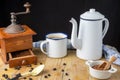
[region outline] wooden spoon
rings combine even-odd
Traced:
[[[100,70],[108,70],[113,62],[117,59],[115,56],[111,56],[111,57],[108,62],[106,61],[105,61],[101,64],[97,66],[97,69]]]
[[[99,70],[103,70],[107,63],[105,60],[102,64],[96,66],[96,69]]]
[[[107,63],[104,68],[104,70],[108,70],[113,62],[117,59],[115,56],[111,56],[111,57]]]

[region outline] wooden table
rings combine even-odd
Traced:
[[[38,64],[36,65],[32,64],[32,66],[33,68],[39,65],[44,64],[45,66],[44,70],[37,76],[30,76],[25,79],[23,78],[18,79],[21,80],[29,80],[29,78],[32,78],[32,80],[99,80],[97,79],[96,79],[90,76],[89,73],[88,67],[85,63],[85,61],[80,59],[77,57],[76,56],[75,50],[68,50],[68,55],[66,57],[58,59],[49,58],[38,49],[33,49],[33,52],[37,55],[38,59]],[[11,77],[16,74],[19,73],[23,73],[30,70],[31,68],[32,67],[24,66],[23,66],[19,69],[21,70],[16,70],[15,68],[11,68],[7,67],[9,66],[8,64],[4,64],[1,60],[0,58],[0,80],[6,80],[1,76],[4,74],[8,74],[9,77]],[[114,65],[113,66],[119,70],[111,76],[112,77],[106,80],[120,80],[120,66]],[[7,71],[5,71],[5,68],[7,68]]]

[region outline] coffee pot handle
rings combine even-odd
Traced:
[[[105,25],[104,29],[102,33],[102,37],[103,39],[108,30],[109,26],[109,22],[107,18],[104,18],[103,21],[105,21]]]
[[[40,47],[41,51],[46,54],[48,53],[43,49],[45,49],[47,48],[43,46],[46,45],[47,45],[48,41],[43,41],[42,43],[41,41]]]

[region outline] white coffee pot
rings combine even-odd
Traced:
[[[77,54],[76,52],[77,57],[78,57],[85,60],[97,60],[101,58],[102,56],[102,41],[107,31],[109,26],[109,22],[108,19],[105,18],[104,15],[103,15],[100,13],[96,11],[94,11],[96,10],[92,8],[91,10],[90,8],[90,10],[86,12],[81,15],[80,16],[79,30],[76,29],[78,29],[77,22],[74,18],[71,18],[70,22],[72,23],[73,27],[72,26],[71,42],[73,47],[77,49]],[[79,31],[78,34],[78,38],[77,35],[77,31]],[[104,30],[103,28],[104,26]]]

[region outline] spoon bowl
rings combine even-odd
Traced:
[[[16,76],[9,80],[18,80],[20,76],[21,77],[34,76],[36,76],[41,73],[44,68],[45,65],[40,65],[38,66],[31,71],[32,72],[27,72],[20,74],[21,73],[17,74],[19,76]]]
[[[31,76],[29,75],[33,76],[37,76],[44,68],[44,65],[39,65],[41,66],[38,66],[30,72],[26,72],[20,75],[23,76]]]

